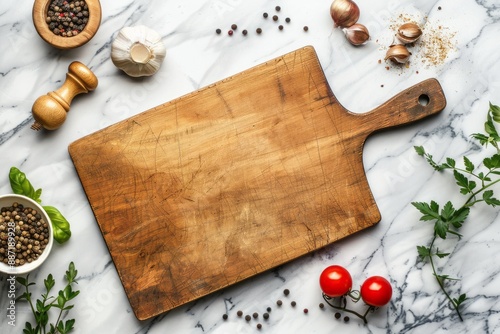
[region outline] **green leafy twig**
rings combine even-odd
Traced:
[[[458,280],[447,275],[438,273],[435,264],[435,259],[447,257],[452,254],[439,251],[435,244],[438,239],[446,239],[450,235],[461,238],[460,229],[469,215],[471,207],[481,202],[494,207],[500,205],[500,200],[494,197],[494,191],[488,188],[500,182],[500,178],[494,179],[495,175],[500,175],[500,150],[499,146],[500,136],[497,131],[494,122],[500,123],[500,107],[490,104],[485,129],[486,134],[478,133],[473,134],[472,137],[478,140],[482,146],[487,147],[489,143],[496,149],[496,153],[490,157],[483,159],[482,163],[485,171],[479,171],[469,158],[463,156],[463,167],[458,167],[455,160],[451,158],[446,158],[446,162],[439,164],[433,159],[432,155],[428,154],[422,146],[416,146],[415,151],[421,156],[437,171],[451,170],[457,185],[461,194],[467,196],[466,200],[457,210],[450,200],[441,208],[435,201],[425,202],[413,202],[412,204],[422,215],[420,220],[434,222],[434,231],[433,236],[428,246],[417,246],[418,255],[424,259],[428,259],[435,277],[442,291],[461,320],[463,320],[459,307],[467,300],[466,294],[460,294],[457,298],[453,298],[446,290],[445,282],[451,280]]]
[[[41,204],[42,200],[41,199],[42,189],[35,189],[24,173],[15,167],[11,167],[9,174],[9,179],[11,187],[14,193],[17,194],[26,196]],[[60,211],[54,207],[50,206],[42,206],[47,213],[51,220],[54,238],[59,243],[65,243],[71,236],[70,224]]]
[[[15,278],[18,283],[25,287],[25,292],[16,300],[26,300],[29,304],[35,319],[35,328],[30,322],[26,322],[23,334],[54,334],[59,333],[63,334],[68,333],[74,328],[75,319],[70,319],[65,321],[61,320],[63,312],[72,309],[74,305],[67,305],[72,300],[79,294],[79,290],[73,290],[72,284],[77,284],[76,276],[78,271],[77,271],[73,262],[71,262],[66,272],[65,277],[67,283],[64,289],[60,290],[57,296],[49,296],[50,293],[55,284],[52,274],[49,274],[44,281],[45,293],[41,294],[41,298],[33,302],[32,295],[28,288],[36,284],[29,281],[29,273],[26,278],[20,277]],[[49,323],[50,317],[49,310],[56,307],[59,311],[56,321],[53,323]]]

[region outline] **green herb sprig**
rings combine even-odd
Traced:
[[[446,202],[442,208],[436,201],[424,202],[412,202],[413,206],[422,214],[420,220],[434,223],[434,232],[429,244],[424,246],[417,246],[418,255],[423,259],[429,261],[433,274],[437,281],[440,288],[459,317],[463,321],[462,315],[460,311],[462,305],[467,299],[466,294],[461,294],[457,297],[452,297],[446,288],[446,282],[452,280],[456,282],[457,278],[452,278],[448,275],[436,272],[436,259],[449,257],[451,253],[441,251],[436,244],[439,239],[445,239],[450,235],[459,239],[463,236],[459,232],[470,213],[470,207],[482,202],[493,207],[500,206],[500,200],[494,197],[494,191],[489,188],[500,181],[500,150],[499,145],[500,137],[494,123],[500,123],[500,107],[490,104],[486,121],[484,126],[486,134],[476,133],[471,136],[486,148],[489,144],[496,149],[496,153],[482,160],[482,166],[476,167],[469,158],[463,156],[463,167],[459,167],[454,159],[447,157],[445,163],[438,164],[428,152],[421,146],[414,146],[416,153],[425,158],[430,165],[437,171],[451,170],[456,183],[459,187],[460,193],[466,197],[465,202],[457,208],[451,201]]]
[[[30,289],[35,283],[29,281],[29,273],[25,278],[17,276],[16,281],[25,288],[25,292],[17,298],[17,301],[26,300],[30,306],[36,322],[35,326],[28,322],[26,322],[23,334],[54,334],[59,333],[63,334],[68,333],[74,328],[75,319],[71,319],[64,321],[62,319],[63,311],[68,311],[74,307],[74,305],[67,304],[79,294],[79,290],[73,290],[73,284],[77,284],[76,276],[78,272],[73,262],[71,262],[66,272],[65,277],[67,283],[64,289],[60,290],[56,296],[49,295],[55,284],[52,274],[49,274],[44,281],[45,293],[41,294],[41,298],[33,301]],[[53,308],[59,309],[59,313],[55,322],[51,323],[49,311]]]
[[[35,189],[24,173],[15,167],[11,167],[9,174],[9,179],[12,190],[15,194],[23,195],[28,197],[41,204],[42,200],[41,199],[42,189]],[[59,243],[63,243],[69,240],[71,236],[70,224],[69,223],[59,210],[52,206],[42,206],[47,213],[51,220],[54,238]]]

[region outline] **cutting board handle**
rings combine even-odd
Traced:
[[[376,131],[402,125],[407,124],[438,113],[444,109],[446,105],[446,99],[440,83],[435,79],[427,79],[399,93],[378,107],[366,113],[360,115],[363,123],[368,130],[369,134]]]

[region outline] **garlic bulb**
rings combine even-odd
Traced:
[[[391,45],[386,54],[385,60],[389,59],[390,60],[397,64],[403,64],[407,62],[411,54],[406,47],[406,46],[399,44],[395,44],[397,45]]]
[[[355,2],[351,0],[334,0],[330,8],[330,14],[334,22],[334,26],[344,28],[349,27],[356,23],[359,18],[360,14],[359,8]]]
[[[413,23],[405,23],[399,27],[397,33],[397,37],[401,42],[406,43],[412,43],[418,40],[422,34],[422,31],[419,26]]]
[[[111,53],[111,58],[114,65],[118,68],[122,70],[128,75],[133,77],[150,76],[156,73],[159,69],[166,55],[166,49],[160,35],[153,30],[145,26],[137,26],[133,27],[126,27],[120,30],[116,38],[112,44]]]
[[[357,23],[347,28],[344,28],[343,30],[348,41],[352,44],[356,46],[362,45],[366,43],[368,40],[370,36],[369,35],[368,29],[364,25]]]

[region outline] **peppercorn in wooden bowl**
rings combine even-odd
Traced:
[[[52,248],[53,242],[53,232],[50,218],[41,205],[29,198],[21,195],[10,194],[0,196],[0,272],[12,275],[16,275],[25,274],[32,271],[40,266],[48,257]]]
[[[32,15],[36,31],[44,41],[53,46],[60,49],[72,49],[83,45],[93,38],[100,26],[102,14],[99,0],[35,0]]]

